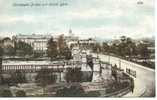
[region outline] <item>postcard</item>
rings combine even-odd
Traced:
[[[155,0],[0,0],[0,98],[9,97],[11,98],[16,97],[89,97],[106,98],[106,97],[115,98],[155,97],[156,86],[155,85],[155,8]]]

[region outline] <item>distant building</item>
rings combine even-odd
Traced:
[[[109,47],[110,46],[114,44],[115,45],[121,44],[120,43],[120,41],[116,39],[115,40],[108,42]]]
[[[86,47],[92,45],[94,45],[96,42],[97,41],[92,38],[84,39],[79,39],[79,37],[74,35],[74,34],[70,28],[69,33],[69,35],[65,37],[66,42],[69,48],[70,47],[72,46],[73,47],[79,47],[77,46],[81,47],[85,46]]]
[[[69,48],[71,45],[77,45],[79,38],[77,35],[76,37],[70,28],[68,35],[69,36],[65,36],[65,40]]]
[[[79,46],[83,46],[88,47],[88,46],[96,44],[96,40],[92,39],[94,38],[89,38],[87,39],[80,39],[78,42]]]
[[[27,43],[33,47],[34,51],[41,52],[46,52],[47,48],[47,46],[48,40],[53,36],[49,35],[41,35],[34,34],[30,35],[17,35],[13,37],[15,41],[18,41],[16,42],[21,41],[22,41],[26,43]]]

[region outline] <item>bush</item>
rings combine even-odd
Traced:
[[[26,97],[26,95],[25,91],[21,90],[20,90],[16,92],[16,97]]]
[[[71,86],[70,88],[64,87],[64,88],[57,91],[56,96],[59,97],[80,97],[85,96],[85,93],[82,87],[80,86]]]
[[[0,94],[1,97],[12,97],[13,96],[10,90],[3,90]]]
[[[82,81],[82,77],[83,73],[82,73],[80,68],[68,68],[67,71],[65,78],[67,82],[81,82]]]

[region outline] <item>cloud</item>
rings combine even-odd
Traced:
[[[146,36],[150,36],[154,34],[154,0],[141,0],[145,3],[143,5],[139,5],[137,4],[137,0],[106,0],[67,0],[64,2],[68,2],[69,5],[66,7],[37,7],[29,8],[31,7],[26,8],[12,7],[11,4],[16,1],[21,2],[25,2],[25,0],[16,0],[12,1],[8,0],[4,1],[0,0],[0,33],[23,33],[27,34],[36,33],[67,33],[69,28],[72,28],[77,35],[84,37],[90,37],[88,36],[94,37],[93,33],[94,35],[95,33],[97,37],[113,37],[121,35],[125,35],[130,36],[136,38],[137,36],[141,37]],[[32,1],[41,2],[43,0],[30,0],[30,2]],[[48,0],[52,3],[54,1]],[[59,0],[54,0],[57,1]]]

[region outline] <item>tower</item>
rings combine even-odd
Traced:
[[[94,62],[93,69],[93,73],[92,82],[98,82],[102,81],[101,74],[101,67],[100,63],[99,58],[93,58],[93,64]]]
[[[69,35],[72,34],[72,30],[70,28],[69,31]]]

